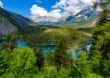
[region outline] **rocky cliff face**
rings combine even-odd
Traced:
[[[6,22],[6,20],[4,20],[0,19],[0,34],[3,35],[4,35],[17,30],[17,28],[13,25],[10,23]]]
[[[7,18],[0,14],[0,33],[1,35],[5,35],[9,33],[17,30],[16,26],[9,22],[9,20]]]
[[[20,15],[6,10],[0,7],[0,34],[5,35],[11,32],[22,29],[25,27],[27,27],[31,26],[33,22],[29,19]]]

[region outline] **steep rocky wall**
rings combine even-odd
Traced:
[[[15,26],[3,19],[0,19],[0,34],[5,35],[14,31],[18,29],[15,27]]]

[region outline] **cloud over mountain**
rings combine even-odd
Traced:
[[[0,2],[0,7],[4,8],[3,7],[3,4],[1,0]]]
[[[31,9],[30,10],[32,15],[31,18],[37,22],[44,21],[45,20],[46,21],[50,21],[51,20],[52,21],[53,18],[51,17],[54,17],[54,21],[58,21],[62,16],[61,12],[60,14],[61,10],[59,9],[55,9],[49,12],[44,8],[40,7],[36,5],[33,5]],[[48,18],[48,19],[47,20],[47,18]],[[51,19],[51,18],[52,18],[52,19]]]
[[[53,9],[50,11],[46,10],[45,7],[41,7],[36,4],[32,5],[31,10],[30,8],[31,14],[31,19],[35,21],[36,22],[49,22],[47,21],[52,22],[57,22],[63,20],[65,20],[68,16],[77,14],[78,12],[86,7],[91,6],[92,7],[93,6],[93,2],[99,1],[97,0],[59,0],[59,2],[56,2],[56,4],[50,7]]]

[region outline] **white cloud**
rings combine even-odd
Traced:
[[[104,10],[100,7],[97,7],[96,9],[97,11],[101,11]]]
[[[97,0],[59,0],[59,2],[58,2],[50,8],[52,8],[52,9],[49,13],[46,9],[35,4],[36,5],[32,5],[32,7],[30,11],[31,11],[31,15],[33,15],[31,17],[33,20],[37,22],[44,21],[56,22],[60,20],[65,20],[68,16],[77,14],[78,12],[86,7],[91,6],[93,6],[93,2],[99,1]]]
[[[0,2],[0,7],[4,8],[3,7],[3,4],[1,0]]]
[[[32,15],[44,16],[48,15],[48,13],[46,9],[38,6],[37,5],[33,5],[31,9],[30,8],[31,12]]]
[[[61,0],[57,3],[55,3],[57,4],[51,7],[54,8],[60,8],[64,10],[66,14],[67,13],[68,15],[68,13],[72,14],[70,13],[75,14],[79,12],[79,11],[88,6],[93,6],[93,2],[99,1],[97,0]]]
[[[61,11],[60,9],[55,9],[49,12],[45,8],[39,7],[38,5],[34,5],[32,7],[30,10],[31,11],[31,14],[32,15],[31,17],[34,21],[36,21],[36,22],[40,22],[45,20],[45,21],[53,21],[54,22],[54,21],[58,21],[62,17],[62,14],[60,13]],[[55,17],[53,18],[53,17]],[[54,19],[54,20],[53,20]]]
[[[79,0],[86,4],[91,5],[93,5],[94,1],[95,2],[100,0]]]

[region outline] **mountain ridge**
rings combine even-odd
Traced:
[[[77,13],[78,14],[68,16],[65,20],[57,22],[46,22],[48,21],[44,22],[46,21],[42,22],[36,22],[37,24],[42,25],[50,25],[61,26],[67,23],[67,25],[71,24],[75,25],[73,24],[79,24],[84,22],[96,16],[101,12],[97,10],[92,8],[93,7],[87,6],[89,7],[86,7]],[[93,22],[94,22],[94,21],[93,20]]]
[[[0,19],[1,17],[0,22],[0,34],[4,35],[17,30],[21,28],[31,26],[31,25],[33,22],[29,19],[25,17],[20,15],[6,10],[0,7]]]

